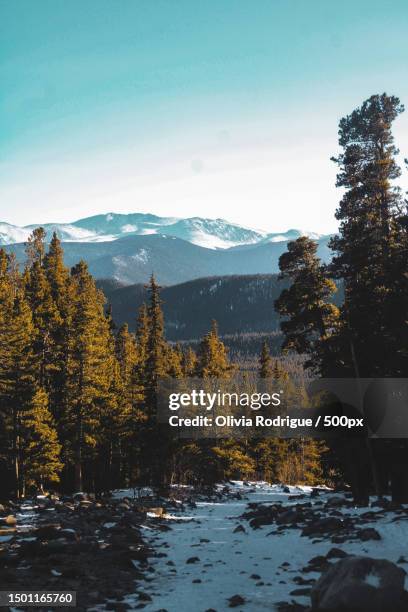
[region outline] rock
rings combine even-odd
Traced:
[[[343,530],[345,526],[344,520],[334,517],[326,517],[313,521],[305,527],[302,531],[302,536],[306,536],[315,535],[323,533],[332,533]]]
[[[90,500],[81,500],[79,503],[80,507],[83,508],[87,508],[87,509],[93,506],[93,502]]]
[[[241,533],[246,533],[246,531],[243,525],[238,525],[233,531],[233,533],[238,533],[243,532]]]
[[[152,601],[152,597],[148,594],[144,592],[140,592],[139,595],[139,600],[142,601]]]
[[[88,499],[88,496],[84,493],[80,492],[73,494],[72,499],[75,501],[84,501]],[[62,499],[66,499],[67,502],[69,500],[65,498],[64,498]]]
[[[241,596],[237,594],[228,599],[230,609],[231,608],[237,607],[244,604],[246,600]]]
[[[6,511],[5,506],[2,504],[0,504],[0,513],[5,513]]]
[[[326,555],[326,559],[336,559],[334,558],[340,559],[344,558],[348,556],[350,556],[346,552],[338,548],[335,547],[330,549],[328,553]]]
[[[17,520],[14,515],[9,515],[4,518],[6,519],[3,519],[6,524],[10,526],[13,526],[17,524]]]
[[[394,612],[403,612],[407,610],[407,594],[404,590],[405,571],[389,561],[374,559],[367,557],[354,557],[350,556],[337,562],[326,571],[312,588],[311,594],[312,610],[316,610],[339,612],[345,611],[360,612],[383,612],[388,609]]]
[[[297,576],[292,580],[297,584],[303,586],[309,586],[315,584],[316,580],[313,578],[309,579],[305,579],[301,576]]]
[[[296,596],[309,596],[311,592],[311,588],[300,588],[299,589],[295,589],[289,593],[291,594],[289,595]]]
[[[323,571],[327,568],[329,564],[326,558],[326,557],[319,555],[309,560],[308,565],[308,571]]]
[[[153,507],[149,509],[149,512],[155,515],[156,516],[161,517],[163,516],[165,512],[163,507]]]
[[[302,519],[302,513],[296,508],[292,508],[280,514],[279,515],[276,519],[276,523],[281,525],[283,524],[294,523]]]
[[[77,539],[77,535],[74,529],[66,528],[62,529],[61,529],[59,533],[59,537],[62,537],[66,539],[71,541],[75,541]]]
[[[334,496],[329,499],[326,503],[326,507],[340,507],[347,503],[347,499],[346,501],[345,498],[338,496]]]
[[[53,540],[57,539],[61,537],[61,531],[59,526],[52,524],[48,525],[44,525],[39,527],[35,532],[37,538],[42,541],[49,540]]]
[[[256,580],[260,580],[261,578],[261,576],[257,574],[253,574],[249,577],[252,579]]]
[[[378,499],[370,503],[371,507],[377,507],[385,509],[389,507],[391,503],[388,499],[384,498],[378,498]]]
[[[196,557],[191,557],[186,560],[186,564],[194,564],[200,561],[199,557],[195,556]]]
[[[377,530],[373,528],[364,528],[366,529],[362,529],[357,532],[356,537],[362,541],[377,540],[381,540],[381,537]]]

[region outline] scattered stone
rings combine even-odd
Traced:
[[[186,564],[194,564],[199,562],[200,561],[199,557],[195,556],[193,557],[191,557],[186,560]]]
[[[147,601],[152,601],[152,597],[148,594],[144,592],[139,592],[139,600],[142,601],[149,602]]]
[[[362,529],[357,532],[356,537],[362,541],[377,540],[381,540],[381,536],[376,529],[372,528],[364,528],[366,529]]]
[[[347,500],[345,498],[338,496],[334,496],[329,499],[326,503],[326,507],[330,508],[339,507],[343,506],[343,505],[347,504]]]
[[[237,526],[233,531],[233,533],[240,533],[238,532],[246,533],[246,531],[243,525],[242,526],[241,524]]]
[[[244,598],[238,594],[236,594],[228,599],[229,605],[230,608],[239,607],[237,606],[244,605],[246,602],[245,598]]]
[[[330,549],[328,553],[326,555],[326,559],[341,559],[346,557],[349,556],[346,552],[338,548],[335,548],[335,547]]]
[[[292,580],[297,584],[302,586],[313,585],[316,581],[316,580],[312,578],[310,579],[305,579],[301,576],[297,576]]]

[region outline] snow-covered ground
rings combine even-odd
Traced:
[[[291,501],[293,494],[307,493],[311,490],[306,487],[289,487],[290,492],[284,492],[283,487],[264,483],[253,484],[249,487],[238,481],[233,487],[244,495],[243,499],[229,500],[218,503],[198,502],[196,508],[179,514],[182,521],[169,520],[170,531],[159,531],[145,527],[145,537],[156,551],[168,555],[152,560],[154,570],[145,585],[145,591],[153,598],[144,609],[151,612],[165,609],[169,612],[204,612],[211,609],[218,612],[229,609],[228,599],[235,595],[241,595],[246,601],[245,605],[238,605],[237,610],[274,610],[278,601],[295,601],[306,606],[310,602],[309,597],[291,596],[290,592],[299,587],[293,580],[312,557],[325,554],[336,545],[348,553],[388,559],[396,563],[401,555],[407,555],[408,521],[391,522],[395,514],[387,512],[385,518],[375,521],[375,528],[381,533],[382,540],[365,542],[357,541],[334,545],[328,539],[314,544],[309,537],[301,537],[299,529],[289,529],[280,534],[269,535],[271,531],[276,532],[276,525],[269,525],[253,530],[246,521],[238,518],[245,510],[249,502],[272,503],[281,500],[286,504],[299,502],[298,498]],[[366,513],[368,509],[340,508],[343,517]],[[320,577],[318,572],[310,572],[302,576],[307,579]],[[329,491],[316,499],[326,501],[333,495]],[[136,608],[136,600],[129,596],[126,601]],[[238,525],[243,525],[246,532],[233,532]],[[199,558],[194,562],[186,562],[193,557]],[[374,526],[369,522],[365,522],[364,527]]]

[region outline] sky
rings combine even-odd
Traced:
[[[372,94],[386,92],[400,97],[407,110],[395,123],[395,135],[402,157],[408,157],[408,5],[407,0],[345,0],[341,2],[315,0],[111,0],[0,0],[0,220],[19,225],[50,222],[67,222],[95,214],[110,212],[148,212],[165,216],[224,218],[248,226],[276,232],[296,228],[325,233],[336,231],[334,212],[342,193],[335,186],[336,167],[329,159],[338,152],[337,137],[338,121]],[[408,187],[405,169],[399,184]]]

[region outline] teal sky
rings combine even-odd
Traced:
[[[18,224],[52,221],[66,221],[103,212],[151,212],[162,215],[223,217],[244,224],[279,232],[292,226],[326,233],[335,229],[334,210],[341,194],[334,188],[335,168],[329,158],[337,151],[337,121],[371,94],[385,91],[399,96],[408,107],[408,3],[404,0],[381,1],[373,0],[207,0],[0,0],[0,220]],[[408,156],[408,112],[396,123],[395,134],[403,155]]]

